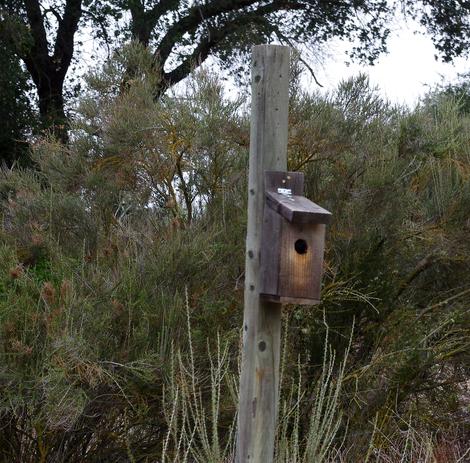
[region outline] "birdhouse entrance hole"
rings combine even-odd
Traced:
[[[308,247],[308,246],[307,242],[303,239],[299,239],[295,241],[294,247],[296,252],[301,255],[307,253]]]

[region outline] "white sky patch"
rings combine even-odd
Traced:
[[[415,33],[421,26],[415,22],[398,17],[393,25],[393,30],[388,42],[388,54],[380,56],[374,66],[362,65],[355,63],[345,64],[349,60],[346,53],[352,44],[335,40],[320,49],[321,58],[311,65],[319,82],[324,86],[323,90],[315,84],[312,77],[306,73],[302,81],[307,89],[328,92],[334,90],[339,82],[363,72],[369,75],[372,83],[378,87],[382,95],[393,103],[404,104],[413,107],[428,90],[443,82],[448,83],[456,80],[459,74],[470,71],[470,60],[466,58],[458,58],[452,63],[444,63],[435,59],[436,51],[430,37],[426,35]],[[91,31],[85,29],[79,38],[84,42],[79,67],[82,73],[96,66],[97,62],[106,58],[106,51],[92,39]],[[235,97],[241,89],[225,72],[227,79],[225,86],[228,97]],[[203,66],[216,72],[222,72],[210,57]],[[185,87],[185,80],[176,86],[175,90]]]
[[[404,103],[413,107],[425,93],[439,83],[455,81],[459,74],[470,71],[468,58],[458,58],[452,64],[440,62],[435,59],[436,50],[429,36],[414,33],[417,24],[413,23],[408,26],[405,22],[401,22],[399,28],[390,36],[388,45],[389,53],[380,57],[375,66],[360,65],[355,63],[346,64],[347,59],[346,52],[349,45],[336,41],[331,48],[331,56],[322,65],[316,67],[316,76],[320,83],[325,86],[324,91],[334,90],[340,81],[362,72],[368,74],[372,83],[378,86],[382,94],[392,102],[400,104]],[[308,85],[315,86],[310,77]]]

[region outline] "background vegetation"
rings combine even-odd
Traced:
[[[242,307],[249,103],[243,98],[228,100],[217,77],[203,71],[193,76],[184,94],[154,98],[155,76],[151,53],[135,45],[122,50],[103,68],[90,75],[66,144],[40,137],[32,144],[33,167],[2,169],[0,181],[0,453],[3,461],[33,462],[134,461],[217,462],[230,461],[234,445]],[[302,92],[294,65],[290,102],[289,169],[305,171],[307,196],[333,212],[335,218],[328,230],[322,305],[311,307],[287,306],[284,315],[281,400],[276,462],[464,462],[469,455],[470,233],[470,118],[462,95],[444,90],[433,93],[415,109],[396,107],[383,100],[363,75],[343,83],[328,97]],[[122,75],[130,68],[139,71],[123,85]]]

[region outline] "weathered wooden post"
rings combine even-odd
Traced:
[[[290,52],[288,47],[272,45],[262,45],[253,47],[252,60],[252,98],[248,198],[248,218],[246,248],[243,343],[236,458],[237,463],[269,463],[273,460],[278,394],[281,322],[281,303],[266,301],[260,297],[261,276],[260,271],[261,237],[265,199],[265,189],[264,184],[265,170],[285,171],[287,167],[288,107],[289,66]]]
[[[289,303],[313,305],[319,303],[325,233],[325,224],[329,222],[331,213],[302,196],[304,177],[301,172],[287,172],[289,47],[264,45],[253,47],[252,84],[252,102],[248,197],[248,217],[246,247],[245,284],[242,366],[241,372],[236,463],[269,463],[273,462],[278,399],[281,317],[282,304]]]

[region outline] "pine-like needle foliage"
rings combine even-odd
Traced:
[[[218,79],[207,72],[193,76],[184,94],[169,95],[155,102],[151,57],[131,46],[89,77],[88,92],[82,97],[68,146],[38,139],[33,154],[37,169],[2,170],[0,182],[0,454],[5,461],[231,462],[234,443],[242,305],[248,135],[247,101],[226,99]],[[344,82],[329,96],[305,94],[294,85],[290,103],[289,167],[305,172],[307,196],[334,212],[334,220],[328,230],[322,305],[310,308],[287,307],[282,360],[282,378],[277,462],[382,461],[464,461],[468,434],[470,258],[470,118],[453,96],[434,97],[412,110],[391,106],[372,88],[364,75]],[[122,75],[130,67],[143,71],[123,86]]]

